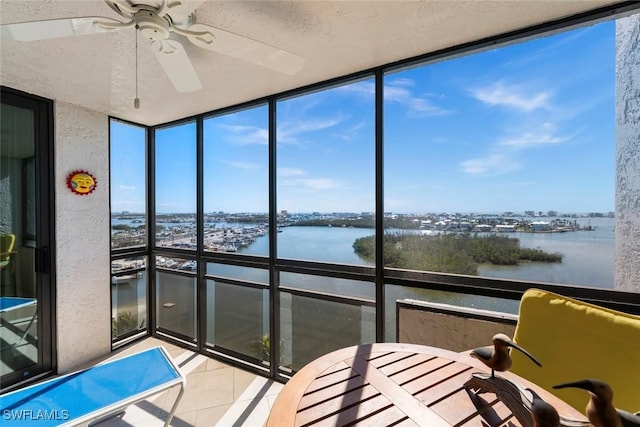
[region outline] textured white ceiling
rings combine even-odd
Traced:
[[[26,42],[2,39],[0,46],[0,84],[49,98],[74,104],[142,124],[153,125],[240,103],[403,59],[541,23],[618,2],[581,0],[435,1],[234,1],[207,0],[197,10],[197,21],[269,44],[303,56],[305,61],[302,71],[292,77],[221,54],[199,48],[184,40],[184,46],[202,82],[203,90],[190,93],[178,93],[163,72],[145,40],[139,39],[138,91],[141,104],[139,109],[132,108],[135,95],[135,31],[131,29],[101,34]],[[120,17],[101,0],[0,0],[0,20],[2,24],[46,19],[89,16]]]

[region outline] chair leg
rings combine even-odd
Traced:
[[[180,384],[180,390],[178,395],[169,413],[165,422],[164,427],[169,427],[172,419],[174,415],[180,401],[184,393],[184,383]]]
[[[37,304],[35,310],[35,311],[32,317],[21,338],[12,345],[16,346],[24,340],[29,332],[37,317]]]

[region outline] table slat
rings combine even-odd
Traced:
[[[392,406],[365,419],[358,421],[357,426],[360,427],[368,427],[395,426],[399,425],[415,427],[419,425],[417,424],[406,416],[402,411],[393,406]]]
[[[424,402],[428,405],[451,394],[460,389],[469,376],[471,369],[459,364],[456,363],[452,364],[448,364],[437,370],[425,377],[419,377],[412,381],[403,385],[403,388],[420,400]]]
[[[303,398],[298,408],[298,417],[302,416],[309,417],[308,413],[317,413],[316,408],[322,413],[326,414],[339,411],[341,407],[353,405],[373,397],[380,394],[378,390],[370,385],[346,392],[337,394],[333,394],[329,392],[325,393],[315,393],[314,396],[319,398],[312,400]]]
[[[436,359],[425,359],[422,364],[408,368],[404,370],[393,373],[391,373],[387,370],[383,368],[381,371],[386,374],[398,384],[403,385],[411,382],[421,377],[429,375],[438,370],[453,363],[448,360],[440,358]]]
[[[424,407],[421,403],[405,390],[397,385],[393,380],[389,378],[361,357],[356,357],[344,361],[350,365],[361,375],[391,401],[397,407],[420,425],[431,426],[431,427],[448,426],[446,422],[434,412],[428,408]]]
[[[426,358],[433,358],[433,356],[408,352],[395,352],[393,353],[389,353],[372,358],[368,359],[369,363],[374,366],[380,369],[385,368],[389,369],[389,366],[399,363],[401,363],[405,366],[409,366],[412,362],[413,359],[415,364],[419,363]]]
[[[358,376],[358,373],[352,370],[350,366],[343,362],[336,364],[345,369],[342,369],[332,372],[327,375],[323,375],[314,380],[305,391],[305,395],[318,391],[336,384],[340,384],[350,379]]]
[[[383,395],[378,395],[370,399],[366,400],[357,405],[344,408],[338,412],[313,424],[314,426],[330,426],[332,427],[349,425],[373,415],[388,408],[393,408],[393,403]],[[299,413],[296,419],[295,427],[303,427],[311,424],[303,422],[308,420]],[[327,414],[321,407],[318,407],[320,416]],[[316,421],[319,417],[311,419]]]

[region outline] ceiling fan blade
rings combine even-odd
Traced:
[[[121,22],[110,18],[102,17],[81,17],[77,18],[68,18],[25,22],[21,23],[5,24],[2,25],[2,36],[11,39],[19,41],[32,41],[82,35],[102,33],[116,29],[114,28],[106,28],[93,23],[98,22],[108,24],[122,25]]]
[[[190,92],[198,90],[202,88],[200,80],[194,68],[181,43],[173,40],[163,40],[161,41],[156,41],[151,44],[153,52],[170,80],[178,92]]]
[[[193,35],[187,37],[194,44],[199,47],[227,55],[277,71],[289,75],[294,75],[300,71],[304,64],[304,58],[298,55],[269,45],[252,39],[206,25],[202,24],[192,24],[187,31],[200,32],[211,32],[216,39],[210,42],[207,38]]]
[[[167,0],[167,8],[166,13],[170,15],[174,23],[182,22],[202,4],[207,0]]]

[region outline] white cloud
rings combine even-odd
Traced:
[[[253,144],[264,145],[268,145],[268,129],[255,126],[239,125],[222,125],[221,127],[225,128],[233,134],[232,142],[239,145],[249,145]]]
[[[410,108],[410,112],[414,115],[421,116],[440,116],[449,115],[453,111],[445,109],[434,104],[430,101],[424,98],[411,98],[408,103]]]
[[[507,85],[502,81],[498,81],[486,87],[471,89],[471,95],[480,101],[491,106],[502,106],[511,107],[521,111],[530,112],[539,109],[549,107],[549,102],[552,96],[552,91],[537,91],[539,92],[529,91],[522,86],[514,85]]]
[[[463,171],[464,172],[471,175],[499,175],[515,171],[520,169],[520,166],[517,161],[503,154],[489,154],[491,155],[471,159],[461,162],[460,166]]]
[[[302,169],[294,168],[278,168],[277,171],[278,176],[280,177],[293,176],[297,176],[304,175],[304,171]]]
[[[518,136],[504,139],[500,143],[500,145],[510,147],[516,149],[524,149],[547,145],[560,144],[565,142],[571,139],[571,137],[566,137],[556,136],[551,133],[539,133],[527,132]]]
[[[139,187],[128,185],[120,184],[119,187],[119,189],[127,191],[133,191],[137,189]]]
[[[546,61],[553,60],[553,55],[557,55],[557,50],[582,38],[592,32],[597,27],[594,26],[590,27],[585,27],[564,33],[562,38],[556,38],[549,44],[541,48],[529,51],[528,51],[526,55],[518,58],[517,57],[506,62],[505,65],[513,67],[514,66],[518,66],[522,67],[530,63],[539,63]]]
[[[499,146],[506,147],[516,150],[521,150],[545,146],[560,144],[573,139],[574,135],[563,136],[558,134],[557,127],[553,122],[545,122],[538,125],[528,125],[526,128],[510,132],[512,135],[504,137],[498,144]]]
[[[227,161],[225,163],[235,168],[243,170],[257,170],[261,169],[261,165],[255,163],[241,162],[235,162]]]
[[[550,122],[545,122],[536,126],[531,130],[531,125],[524,129],[510,131],[510,135],[504,137],[492,146],[492,152],[483,157],[478,157],[461,162],[460,166],[463,172],[473,175],[500,175],[520,170],[521,166],[517,160],[518,153],[524,150],[533,149],[538,147],[554,145],[563,143],[572,139],[574,136],[558,136],[555,123]]]
[[[391,85],[385,85],[384,90],[384,97],[385,101],[397,102],[402,103],[412,98],[411,92],[404,87],[400,87]]]
[[[429,98],[433,97],[433,93],[426,96],[415,96],[409,88],[415,83],[412,80],[404,78],[405,79],[396,79],[389,82],[384,88],[384,100],[390,102],[396,102],[407,107],[410,114],[417,116],[424,117],[440,116],[452,114],[453,112],[437,105],[432,102]]]
[[[353,125],[349,130],[349,132],[355,132],[366,127],[367,123],[366,121],[360,121],[360,122]]]
[[[286,122],[279,127],[277,133],[277,137],[278,143],[297,143],[299,142],[297,137],[308,132],[313,132],[334,127],[349,119],[347,116],[339,115],[332,118],[312,118],[308,120],[302,120]]]
[[[334,134],[335,137],[343,140],[344,141],[351,141],[361,133],[360,131],[364,129],[365,131],[367,128],[367,121],[361,121],[352,125],[347,129],[345,129],[339,133]]]
[[[407,78],[395,78],[391,80],[389,80],[389,85],[397,87],[403,86],[406,87],[411,87],[415,86],[415,81],[411,79]]]

